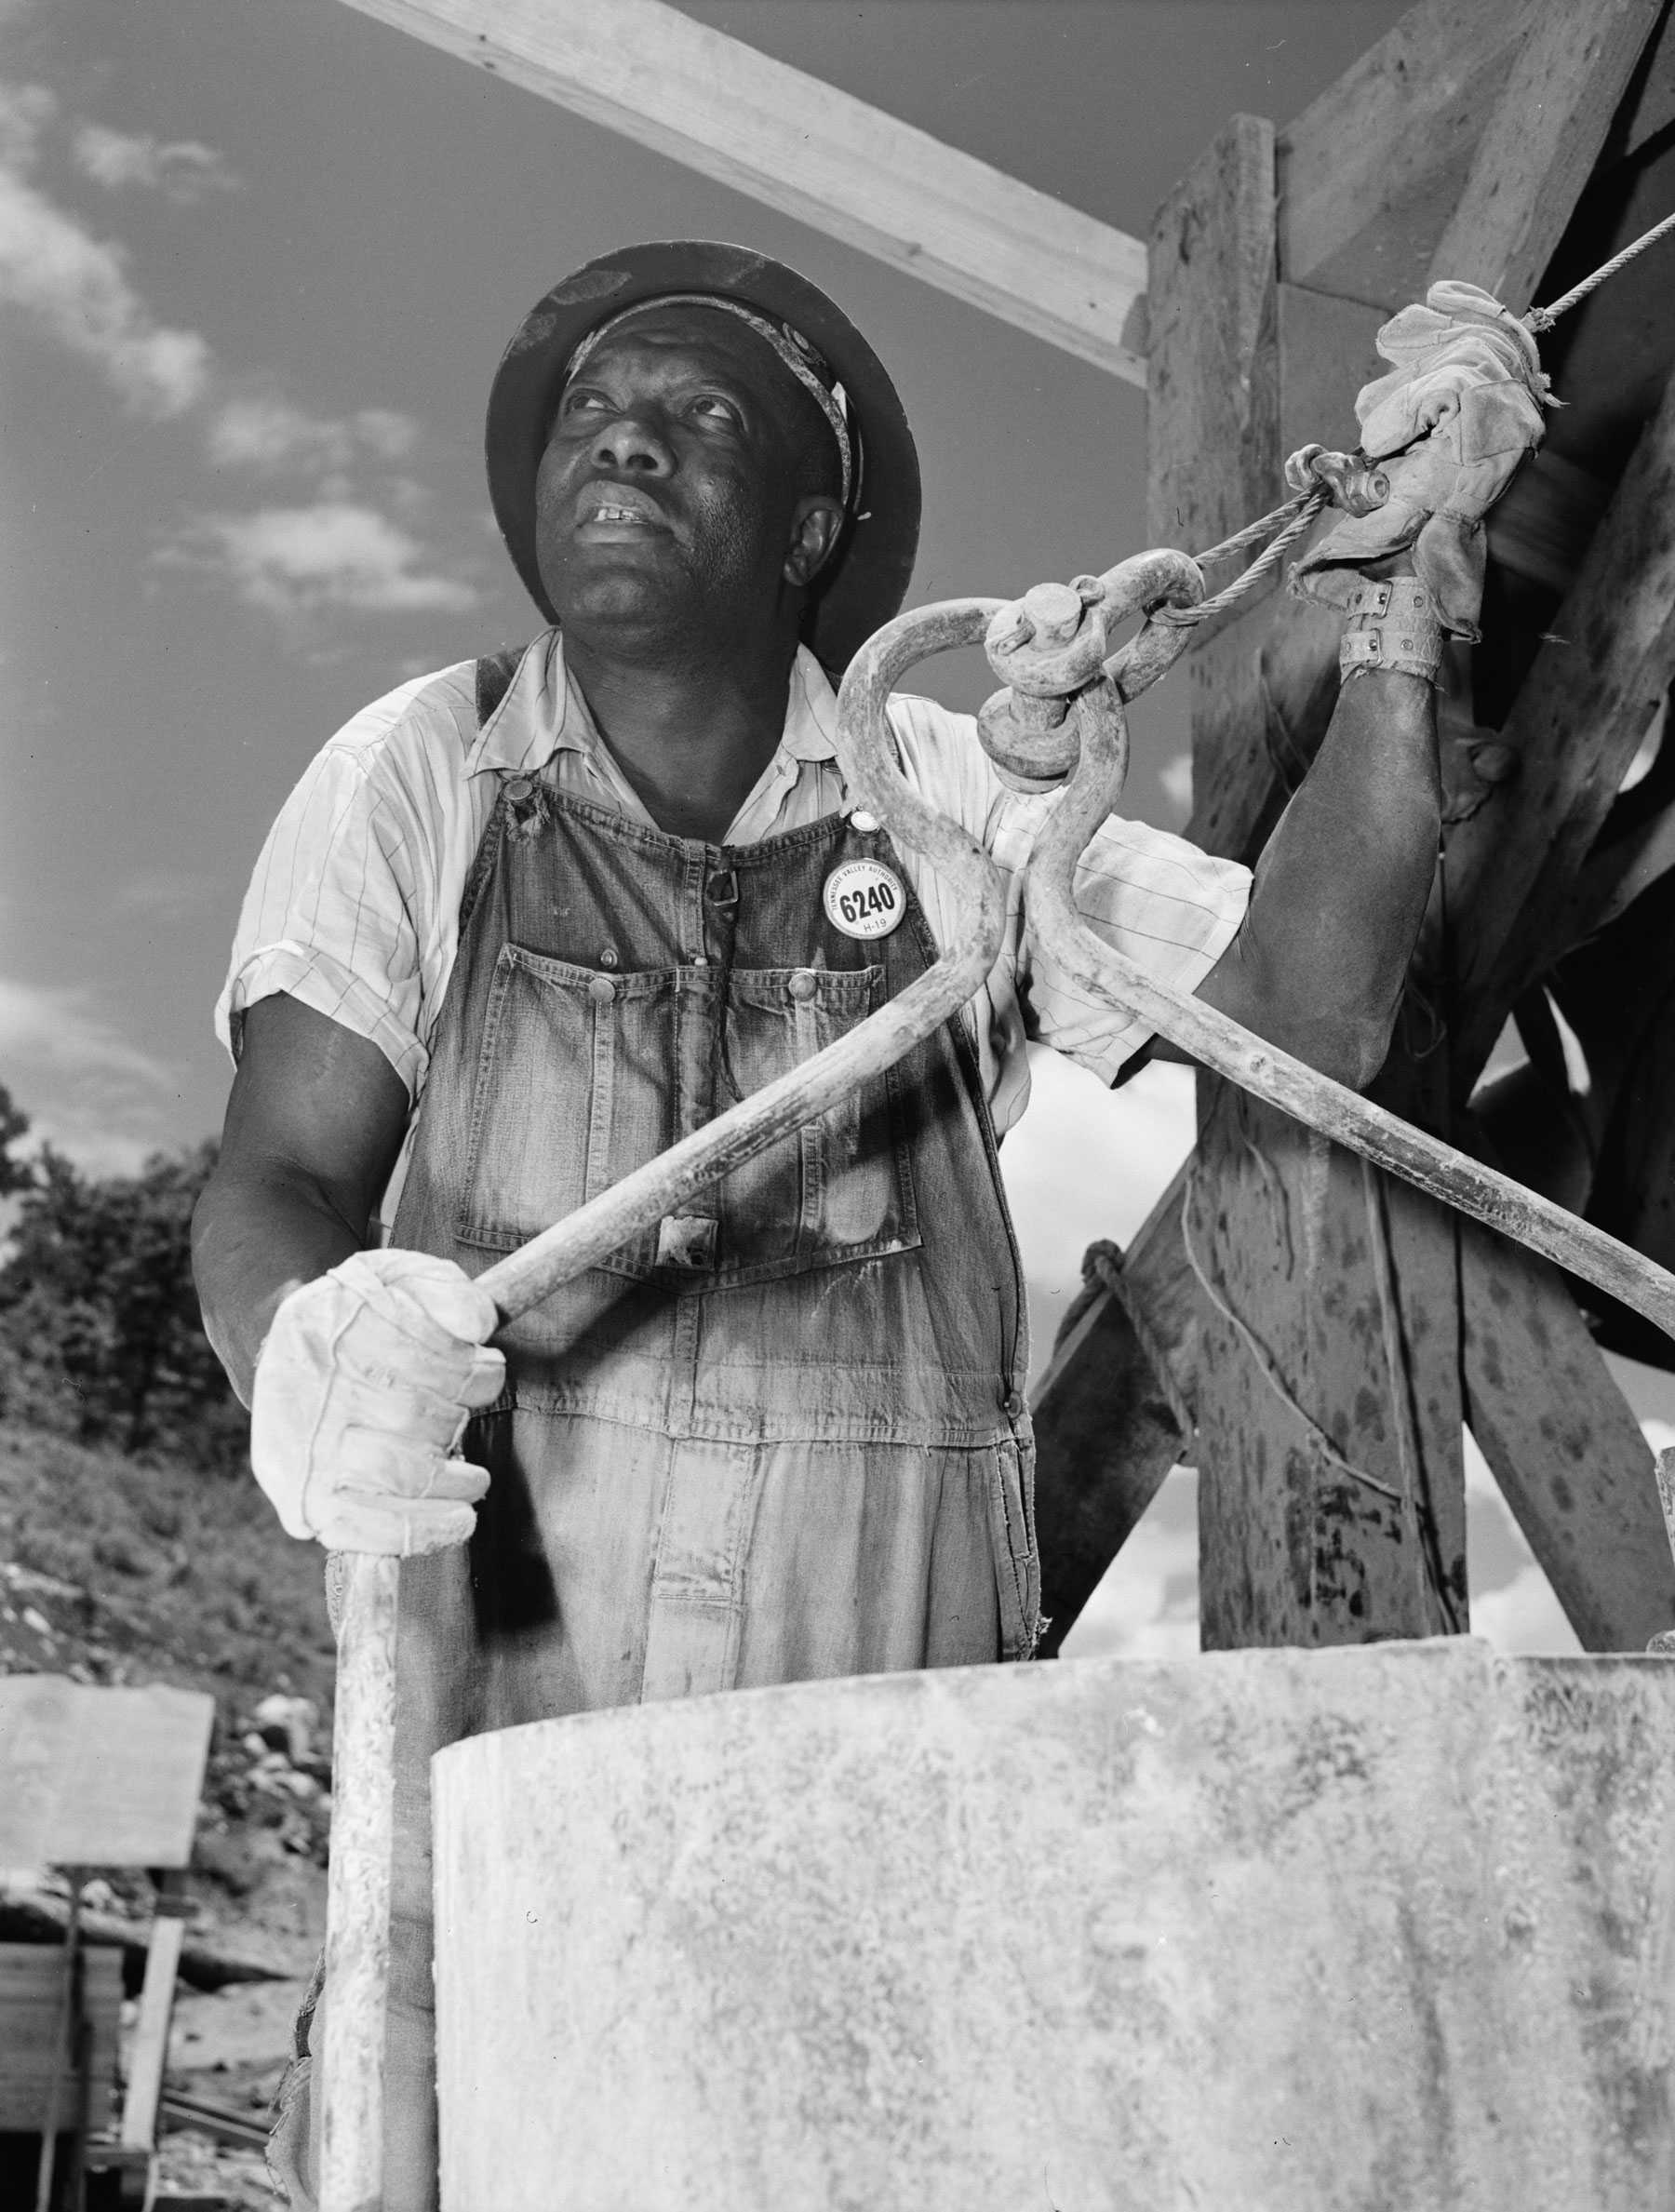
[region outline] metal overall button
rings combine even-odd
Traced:
[[[799,969],[793,972],[789,977],[787,986],[790,997],[795,1000],[806,1002],[813,999],[818,988],[818,980],[814,972],[808,969]]]
[[[615,999],[617,986],[610,977],[598,974],[591,979],[588,985],[588,996],[596,1003],[603,1004]]]
[[[525,775],[518,775],[509,780],[505,786],[506,797],[516,802],[521,802],[529,797],[534,787],[534,779]]]

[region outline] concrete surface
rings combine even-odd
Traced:
[[[1669,2073],[1675,1986],[1675,1665],[1645,1657],[1500,1660],[1479,1642],[1441,1641],[1316,1652],[1252,1649],[1168,1664],[1104,1659],[823,1683],[583,1716],[461,1743],[436,1762],[444,2212],[1642,2212],[1675,2203]]]

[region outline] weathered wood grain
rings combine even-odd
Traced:
[[[1150,239],[1147,531],[1151,542],[1198,553],[1240,528],[1284,495],[1280,475],[1278,381],[1275,347],[1274,166],[1272,126],[1260,118],[1236,116],[1162,205]]]
[[[1675,1627],[1675,1573],[1655,1488],[1652,1450],[1578,1314],[1563,1279],[1546,1263],[1467,1222],[1461,1235],[1466,1417],[1505,1497],[1585,1648],[1593,1651],[1643,1650],[1652,1634]]]
[[[120,2141],[126,2149],[147,2152],[154,2146],[177,1977],[183,1946],[185,1923],[181,1910],[160,1911],[153,1924],[138,2012],[127,2056],[127,2078],[120,2125]],[[184,1898],[169,1900],[184,1909]]]
[[[38,2132],[57,2078],[60,2124],[66,2125],[74,2096],[67,2081],[72,2062],[64,2033],[69,2013],[65,2001],[65,1981],[76,1964],[65,1945],[0,1944],[0,2132]],[[110,2125],[113,2115],[118,2058],[118,2031],[123,1994],[121,1957],[113,1951],[85,1950],[78,1957],[83,2009],[92,2034],[89,2059],[89,2124],[99,2129]]]
[[[1044,1657],[1054,1654],[1112,1561],[1149,1505],[1170,1468],[1187,1451],[1200,1354],[1199,1303],[1179,1231],[1182,1200],[1191,1162],[1177,1172],[1121,1260],[1121,1299],[1106,1287],[1092,1288],[1086,1305],[1060,1334],[1050,1363],[1031,1397],[1038,1449],[1038,1535],[1050,1628],[1039,1650]]]
[[[1606,157],[1631,158],[1675,120],[1675,12],[1671,12],[1666,0],[1665,11],[1643,53],[1638,74],[1617,116],[1605,150]]]
[[[1206,1650],[1249,1644],[1355,1642],[1465,1627],[1466,1593],[1456,1300],[1449,1225],[1432,1202],[1391,1184],[1385,1188],[1402,1367],[1390,1373],[1374,1239],[1360,1163],[1254,1101],[1219,1085],[1207,1102],[1199,1154],[1200,1191],[1190,1214],[1196,1258],[1211,1280],[1199,1391],[1200,1641]],[[1419,1465],[1408,1467],[1394,1408],[1398,1390],[1407,1397]],[[1263,1357],[1215,1305],[1217,1298],[1256,1334]],[[1270,1361],[1295,1403],[1288,1406],[1264,1372]]]
[[[1282,131],[1277,145],[1280,182],[1280,274],[1288,281],[1391,309],[1416,296],[1482,132],[1491,87],[1544,0],[1423,0]]]
[[[1186,1438],[1123,1302],[1103,1288],[1085,1309],[1033,1400],[1037,1444],[1036,1525],[1042,1582],[1041,1606],[1049,1624],[1037,1649],[1040,1658],[1052,1656],[1183,1452]]]
[[[1457,204],[1433,252],[1430,276],[1458,278],[1480,285],[1520,312],[1527,305],[1611,129],[1612,121],[1666,0],[1540,0],[1498,77],[1496,96]]]

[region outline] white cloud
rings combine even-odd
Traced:
[[[1542,1570],[1532,1561],[1499,1589],[1473,1594],[1470,1604],[1470,1631],[1507,1654],[1578,1654],[1582,1648]]]
[[[1029,1108],[1002,1148],[1000,1162],[1028,1277],[1043,1291],[1079,1286],[1082,1251],[1095,1240],[1130,1240],[1196,1141],[1193,1072],[1186,1066],[1156,1062],[1115,1093],[1090,1073],[1045,1048],[1030,1047],[1032,1092]]]
[[[154,556],[160,564],[224,577],[246,602],[285,619],[343,611],[381,613],[465,610],[476,603],[476,593],[470,584],[425,567],[425,550],[413,537],[367,503],[337,499],[302,506],[263,508],[248,515],[204,515]]]
[[[22,1058],[52,1069],[67,1080],[106,1076],[148,1085],[167,1085],[172,1079],[165,1065],[127,1039],[95,1011],[90,991],[81,987],[36,985],[0,976],[0,1052],[8,1066]]]
[[[1190,753],[1183,751],[1172,756],[1159,771],[1159,780],[1166,796],[1184,816],[1190,812],[1193,796],[1192,762]]]
[[[101,1175],[134,1173],[151,1153],[193,1141],[200,1133],[178,1125],[178,1079],[168,1066],[127,1038],[99,1011],[92,993],[83,988],[34,985],[0,975],[0,1076],[31,1121],[24,1149],[49,1141],[89,1173]]]
[[[77,168],[94,181],[113,191],[134,187],[158,191],[179,204],[194,204],[211,191],[238,189],[239,180],[218,152],[197,141],[164,142],[152,136],[123,133],[97,124],[84,123],[77,127],[72,142],[72,154]]]
[[[160,419],[179,415],[200,400],[208,386],[212,367],[209,346],[198,332],[164,326],[154,318],[128,279],[127,254],[119,245],[97,236],[28,181],[43,132],[57,105],[41,87],[0,87],[0,302],[23,310],[50,338],[95,364],[131,409]]]
[[[185,524],[154,556],[160,566],[215,577],[248,603],[285,620],[418,611],[464,611],[479,596],[462,576],[447,573],[415,534],[430,501],[424,487],[396,469],[419,442],[419,423],[395,409],[371,406],[342,416],[318,414],[291,401],[269,379],[248,379],[241,389],[221,371],[204,335],[160,323],[130,279],[128,254],[41,191],[33,175],[60,114],[57,98],[43,86],[0,84],[0,305],[22,311],[47,338],[95,364],[133,411],[162,421],[199,409],[210,465],[299,480],[302,500],[246,514],[205,513]],[[154,190],[180,203],[238,182],[219,154],[198,141],[169,141],[83,121],[71,133],[71,154],[81,172],[106,188]],[[377,496],[368,493],[367,478],[376,472]]]
[[[272,393],[232,398],[217,411],[206,438],[208,457],[215,466],[243,466],[269,476],[289,469],[324,472],[347,470],[358,461],[394,462],[406,456],[417,440],[420,427],[410,417],[388,409],[366,409],[345,418],[320,417]]]
[[[36,158],[44,130],[59,113],[57,98],[46,86],[0,84],[0,167],[20,170],[30,168]]]
[[[1170,1659],[1191,1656],[1198,1651],[1197,1538],[1197,1473],[1183,1466],[1171,1471],[1155,1499],[1073,1626],[1062,1648],[1066,1658],[1102,1655]]]

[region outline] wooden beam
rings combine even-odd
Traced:
[[[1515,999],[1566,948],[1551,935],[1569,912],[1568,899],[1641,738],[1675,678],[1675,383],[1673,376],[1593,540],[1580,575],[1556,618],[1500,736],[1517,756],[1517,771],[1450,840],[1446,867],[1458,952],[1454,982],[1455,1088],[1474,1082]]]
[[[1460,1226],[1467,1419],[1519,1524],[1587,1650],[1642,1651],[1653,1634],[1675,1627],[1675,1572],[1655,1489],[1652,1451],[1579,1315],[1561,1277],[1545,1262],[1467,1221]]]
[[[192,1909],[180,1892],[164,1893],[152,1926],[138,2013],[127,2058],[127,2083],[120,2128],[120,2142],[126,2150],[152,2152],[156,2145],[158,2117],[177,1981],[185,1932],[184,1915]]]
[[[1278,144],[1280,204],[1279,248],[1282,279],[1391,308],[1418,295],[1434,244],[1455,200],[1484,125],[1485,93],[1508,54],[1516,49],[1540,0],[1423,0],[1281,132]]]
[[[1048,1627],[1038,1656],[1052,1657],[1187,1443],[1193,1419],[1187,1399],[1199,1360],[1199,1302],[1179,1234],[1180,1211],[1187,1170],[1178,1172],[1121,1261],[1117,1288],[1092,1277],[1079,1311],[1069,1317],[1031,1401],[1038,1452],[1037,1527]],[[1102,1259],[1116,1255],[1116,1246],[1098,1247]]]
[[[1139,241],[892,116],[655,0],[349,0],[350,5],[860,248],[1124,380],[1144,384],[1146,249]]]
[[[1519,312],[1527,306],[1587,181],[1666,0],[1542,0],[1509,60],[1458,203],[1433,254],[1431,278],[1455,277],[1481,286]]]
[[[1100,1288],[1063,1339],[1031,1406],[1037,1441],[1036,1524],[1042,1583],[1041,1606],[1048,1624],[1037,1651],[1041,1658],[1052,1657],[1186,1446],[1186,1435],[1125,1304],[1109,1289]]]
[[[1642,60],[1639,76],[1619,115],[1606,154],[1630,159],[1675,120],[1675,13],[1667,9],[1662,21]]]
[[[1364,1177],[1360,1163],[1310,1138],[1297,1124],[1201,1079],[1197,1210],[1204,1232],[1203,1356],[1198,1387],[1201,1638],[1205,1644],[1350,1642],[1463,1626],[1466,1602],[1456,1283],[1451,1225],[1442,1209]],[[1186,519],[1195,548],[1275,501],[1285,438],[1328,437],[1374,364],[1366,355],[1377,312],[1274,280],[1273,197],[1265,193],[1258,127],[1241,124],[1224,135],[1166,205],[1152,239],[1153,536]],[[1335,697],[1335,619],[1270,596],[1199,644],[1192,657],[1197,835],[1218,851],[1251,852],[1278,800],[1277,757],[1293,751],[1302,771]],[[1383,1102],[1414,1114],[1435,1070]]]
[[[1195,1255],[1208,1280],[1199,1393],[1200,1642],[1205,1649],[1282,1643],[1322,1645],[1464,1629],[1467,1602],[1456,1291],[1452,1230],[1446,1211],[1414,1191],[1363,1172],[1362,1163],[1249,1097],[1199,1078],[1208,1095],[1198,1158],[1203,1190],[1192,1212]]]
[[[1282,496],[1275,344],[1274,146],[1272,125],[1257,117],[1237,115],[1163,203],[1152,231],[1147,397],[1148,469],[1147,531],[1151,542],[1199,552],[1246,524]],[[1217,455],[1217,465],[1205,466],[1206,451]]]

